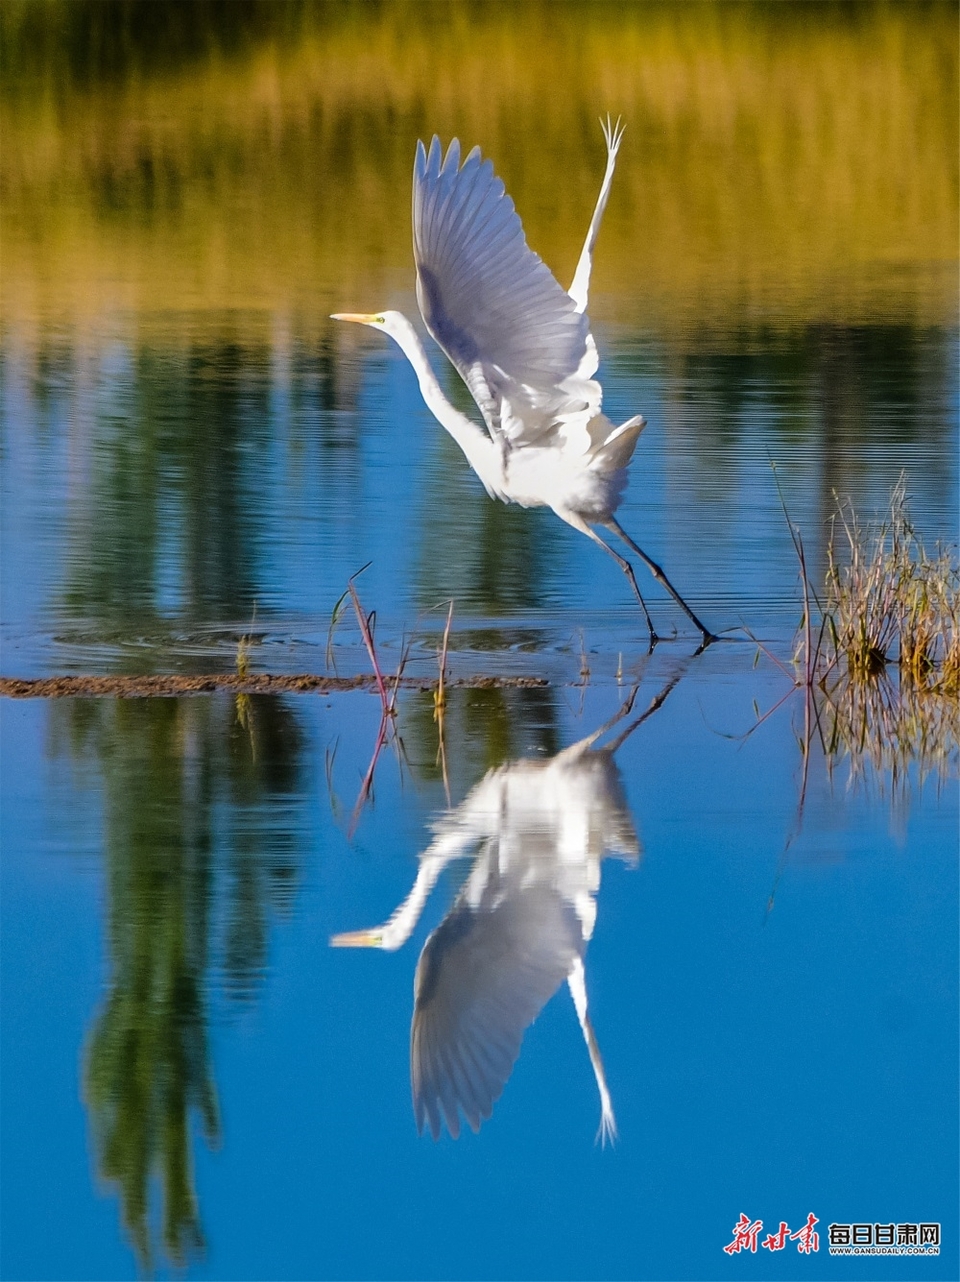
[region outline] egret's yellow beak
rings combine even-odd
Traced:
[[[335,319],[341,321],[345,321],[363,324],[370,324],[376,322],[379,318],[378,314],[338,313],[336,314],[331,314],[331,319]]]
[[[331,937],[330,945],[334,947],[380,947],[382,942],[382,933],[370,929],[338,934]]]

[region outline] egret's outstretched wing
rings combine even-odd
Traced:
[[[454,138],[441,162],[440,140],[435,135],[428,152],[418,143],[413,186],[413,224],[418,300],[427,327],[467,383],[494,438],[520,446],[538,438],[560,419],[600,410],[600,384],[577,375],[587,355],[588,321],[539,257],[527,245],[519,217],[490,161],[484,161],[475,147],[460,167],[460,143]]]
[[[610,191],[618,152],[624,129],[618,116],[616,125],[612,125],[609,113],[605,122],[601,121],[607,149],[607,163],[598,198],[569,293],[575,304],[577,311],[585,313],[587,306],[593,254]],[[587,338],[587,352],[578,370],[578,377],[590,378],[596,373],[599,363],[599,359],[594,338],[589,334]]]
[[[620,118],[612,126],[609,114],[605,122],[601,121],[607,148],[607,165],[596,205],[569,293],[579,312],[586,312],[592,264],[592,257],[609,194],[620,144],[624,131]]]
[[[549,886],[532,885],[489,908],[473,908],[462,900],[428,939],[419,960],[415,982],[415,1007],[411,1033],[411,1078],[417,1130],[428,1125],[434,1138],[439,1138],[442,1118],[455,1139],[460,1131],[460,1111],[475,1131],[488,1118],[508,1079],[520,1049],[524,1031],[575,966],[584,946],[581,928],[572,905]]]

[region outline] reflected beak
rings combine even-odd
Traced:
[[[331,937],[330,942],[331,947],[369,947],[374,948],[382,946],[382,932],[368,929],[338,934]]]
[[[331,319],[351,322],[363,324],[372,324],[376,319],[378,314],[341,313],[331,314]]]

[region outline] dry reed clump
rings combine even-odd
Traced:
[[[823,636],[826,643],[816,658],[821,683],[842,663],[853,682],[868,682],[884,674],[889,664],[898,663],[901,686],[954,698],[960,693],[960,570],[951,555],[942,549],[930,556],[911,526],[907,508],[906,479],[902,476],[892,493],[888,515],[874,530],[862,527],[849,503],[841,505],[837,518],[847,546],[842,562],[835,544],[836,525],[829,541]]]
[[[873,775],[896,796],[910,793],[912,768],[943,780],[960,774],[960,573],[955,554],[940,548],[930,556],[909,521],[905,474],[894,488],[886,517],[877,525],[862,526],[849,502],[840,505],[828,542],[825,598],[821,602],[808,578],[802,538],[787,516],[799,561],[805,601],[794,662],[803,673],[795,682],[806,691],[806,747],[816,732],[829,765],[846,758],[852,781]],[[813,601],[820,612],[819,625],[811,618]]]

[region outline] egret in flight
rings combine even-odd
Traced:
[[[599,526],[617,535],[646,565],[701,633],[703,646],[716,639],[677,592],[661,568],[625,532],[614,517],[627,481],[627,468],[646,420],[639,414],[616,427],[601,413],[602,389],[594,377],[600,362],[586,313],[593,254],[624,130],[604,124],[608,164],[570,290],[564,291],[543,261],[527,245],[520,219],[503,183],[476,146],[460,164],[460,142],[454,138],[443,157],[436,135],[428,150],[418,141],[413,180],[413,236],[419,305],[426,327],[466,383],[483,417],[485,429],[454,407],[444,395],[413,325],[402,313],[390,310],[373,314],[338,313],[332,318],[360,323],[385,332],[396,341],[413,366],[427,407],[456,441],[491,497],[526,507],[546,506],[613,556],[640,602],[653,646],[658,638],[630,563],[591,527]]]

